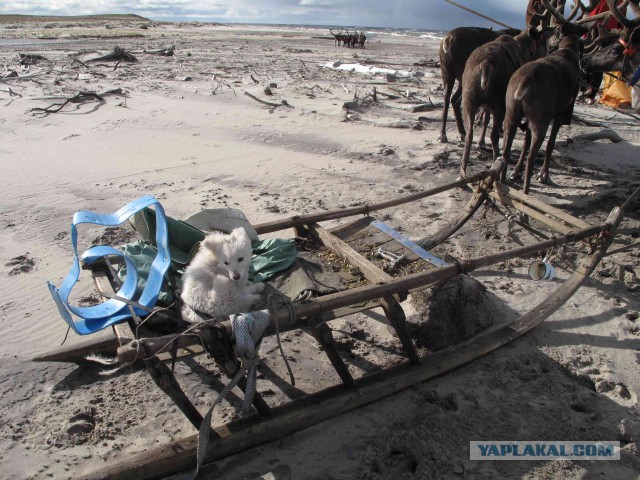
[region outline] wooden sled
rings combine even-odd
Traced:
[[[615,208],[603,224],[590,225],[534,198],[497,182],[502,163],[498,161],[487,171],[418,193],[376,204],[295,217],[254,226],[259,234],[294,228],[298,236],[312,238],[361,272],[367,282],[361,286],[283,306],[273,312],[274,317],[266,335],[274,335],[276,323],[280,332],[304,328],[321,346],[340,379],[341,383],[273,408],[257,393],[254,399],[255,414],[213,429],[204,460],[210,462],[305,428],[377,400],[466,364],[512,341],[541,323],[566,302],[590,275],[605,254],[623,217],[624,208],[640,194],[640,189],[623,206]],[[576,271],[551,294],[527,313],[508,324],[490,328],[461,344],[421,357],[407,331],[404,312],[400,303],[410,292],[423,289],[453,277],[505,261],[581,241],[589,242],[590,250]],[[440,245],[470,219],[482,204],[493,199],[545,224],[559,236],[509,250],[439,266],[433,265],[395,238],[373,226],[370,214],[375,211],[411,202],[478,181],[470,200],[456,218],[435,234],[419,242],[426,250]],[[130,324],[125,323],[114,326],[114,340],[81,344],[71,349],[61,349],[36,357],[37,361],[80,361],[87,353],[116,352],[121,363],[141,360],[155,382],[175,403],[198,430],[203,418],[180,387],[166,361],[207,351],[230,377],[237,366],[229,355],[230,321],[214,325],[201,326],[189,336],[171,335],[136,338]],[[374,307],[382,307],[387,320],[396,332],[407,360],[399,364],[354,379],[334,344],[331,326],[333,320]],[[194,468],[199,434],[195,433],[191,437],[152,448],[144,453],[103,466],[89,477],[93,479],[119,478],[132,479],[154,478]],[[382,246],[387,251],[405,255],[411,273],[393,276],[365,253]],[[113,266],[107,262],[92,272],[99,290],[108,293],[117,290],[118,282]],[[358,215],[365,217],[330,231],[320,226],[319,222]],[[168,312],[179,317],[179,312]]]

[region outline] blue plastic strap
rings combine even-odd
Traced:
[[[158,252],[152,264],[145,288],[137,302],[146,307],[153,307],[157,301],[165,274],[171,263],[171,259],[168,244],[168,233],[165,213],[160,203],[152,196],[146,196],[131,202],[112,214],[99,214],[80,210],[74,215],[71,227],[71,238],[74,256],[71,270],[59,288],[47,281],[48,286],[62,317],[77,334],[84,335],[93,333],[119,322],[131,316],[128,304],[120,300],[110,299],[98,305],[87,307],[69,305],[69,295],[80,274],[80,266],[77,250],[77,225],[84,223],[111,227],[120,225],[138,211],[153,205],[156,211],[156,243]],[[103,246],[89,248],[82,256],[82,261],[86,264],[90,264],[105,256],[118,256],[124,259],[127,269],[127,275],[117,295],[127,300],[134,300],[138,281],[137,271],[132,261],[124,254],[115,248]],[[135,314],[147,314],[144,310],[134,307]],[[71,313],[75,314],[80,320],[74,320]]]
[[[387,234],[412,251],[417,255],[433,265],[437,267],[443,267],[448,265],[448,263],[427,251],[414,242],[384,223],[376,220],[370,223],[383,232]]]

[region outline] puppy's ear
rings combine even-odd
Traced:
[[[222,241],[223,237],[217,231],[206,236],[204,240],[203,239],[200,245],[210,251],[215,253],[218,249]]]
[[[229,235],[231,243],[232,242],[238,242],[238,243],[242,242],[248,237],[246,232],[244,228],[240,227],[237,228],[235,228]]]

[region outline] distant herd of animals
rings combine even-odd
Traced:
[[[347,30],[339,30],[337,33],[330,29],[331,34],[334,38],[335,46],[342,46],[350,48],[365,48],[366,36],[362,30],[359,34],[356,30],[352,33]]]
[[[476,114],[481,114],[483,128],[479,144],[483,146],[485,133],[491,117],[494,121],[490,135],[494,161],[500,157],[499,139],[503,129],[502,155],[504,163],[501,179],[506,181],[506,167],[509,162],[513,140],[518,128],[525,130],[524,146],[509,180],[518,181],[524,164],[523,192],[528,194],[535,158],[551,125],[551,130],[544,154],[544,162],[538,177],[542,183],[549,183],[549,166],[557,135],[562,125],[570,124],[576,99],[581,88],[595,96],[604,72],[621,72],[620,78],[633,88],[640,79],[640,15],[639,0],[592,0],[588,6],[576,0],[569,17],[563,15],[566,0],[530,0],[527,12],[527,28],[523,30],[510,29],[499,31],[473,27],[460,27],[449,32],[442,40],[439,51],[444,92],[440,142],[448,142],[446,128],[448,108],[452,104],[458,131],[464,144],[460,173],[465,177],[473,136],[473,128]],[[627,19],[627,6],[637,18]],[[458,86],[454,93],[453,88],[457,80]]]

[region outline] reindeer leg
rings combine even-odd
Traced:
[[[549,167],[550,161],[555,145],[555,141],[563,120],[562,115],[554,119],[548,142],[546,147],[544,161],[543,166],[538,175],[538,178],[542,184],[550,184],[549,175]]]
[[[506,179],[506,173],[510,157],[512,144],[514,139],[517,127],[516,123],[513,121],[511,116],[507,116],[504,122],[503,154],[504,162],[503,167],[501,171],[500,179],[503,183]]]
[[[492,111],[493,119],[493,126],[491,132],[490,139],[492,144],[493,160],[494,162],[498,157],[500,152],[499,147],[500,133],[501,127],[503,123],[505,115],[504,109],[500,108]],[[486,111],[485,114],[488,119],[489,115],[489,111]]]
[[[522,149],[519,159],[510,176],[510,181],[518,181],[520,178],[521,171],[528,151],[531,145],[531,132],[529,128],[526,129],[524,143]]]
[[[486,144],[485,143],[485,139],[486,133],[491,116],[490,116],[489,112],[485,111],[482,116],[483,122],[483,126],[480,138],[478,144],[479,148],[484,148]]]
[[[465,142],[465,128],[463,122],[461,107],[462,88],[460,82],[457,89],[453,95],[451,101],[459,133],[461,137],[461,141]]]
[[[531,125],[531,147],[528,153],[523,188],[523,193],[528,194],[535,158],[544,140],[545,135],[548,128],[548,123],[544,128],[539,128],[539,126]]]
[[[461,162],[460,174],[460,178],[466,177],[466,169],[470,153],[471,146],[473,138],[473,125],[476,109],[471,105],[465,105],[465,109],[463,113],[464,117],[465,126],[467,130],[467,134],[464,140],[465,142],[463,156]]]
[[[450,104],[453,87],[455,82],[455,78],[452,79],[448,77],[443,68],[442,71],[442,76],[444,84],[444,102],[442,115],[442,119],[441,132],[438,140],[442,143],[448,143],[448,140],[446,130],[447,119],[448,115],[448,111]]]

